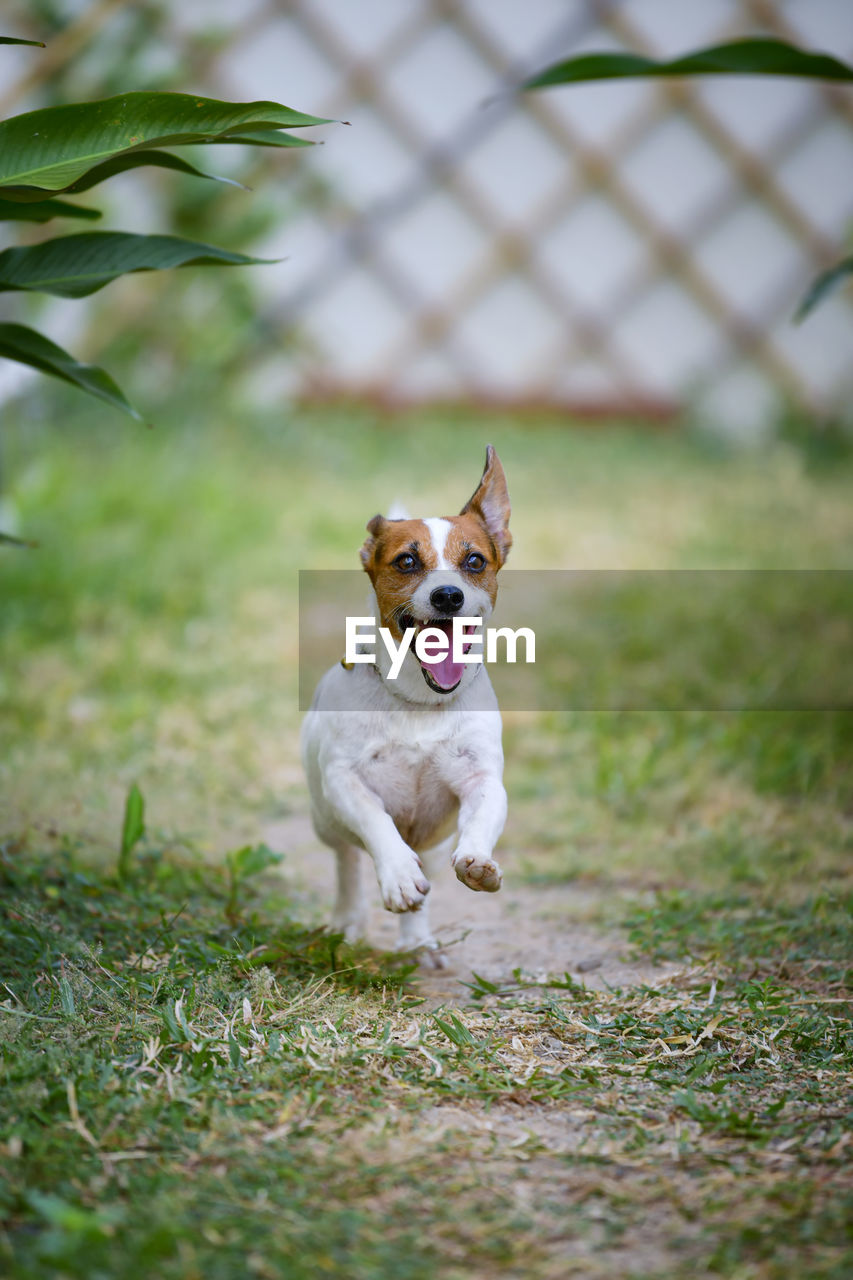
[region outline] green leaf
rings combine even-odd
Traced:
[[[123,274],[193,265],[247,265],[271,261],[172,236],[93,231],[49,240],[35,246],[10,248],[0,253],[0,291],[20,290],[45,292],[65,297],[82,297],[91,294]]]
[[[229,890],[225,906],[226,917],[232,919],[236,916],[240,889],[245,880],[281,862],[283,855],[272,850],[265,843],[254,846],[245,846],[226,855],[226,862],[229,878]]]
[[[30,549],[35,548],[38,544],[31,541],[24,540],[0,531],[0,545],[10,545],[22,549]]]
[[[300,148],[316,146],[314,141],[297,137],[275,129],[258,129],[256,130],[242,130],[237,134],[232,134],[211,140],[217,144],[242,144],[286,148]]]
[[[27,202],[7,200],[0,198],[0,221],[12,220],[44,223],[55,217],[71,217],[92,220],[99,219],[102,215],[99,210],[73,204],[63,200],[55,199]]]
[[[76,1012],[75,1002],[73,990],[67,978],[63,974],[58,981],[58,985],[60,1000],[60,1004],[63,1011],[68,1017],[74,1017]]]
[[[478,1043],[477,1039],[455,1014],[451,1013],[449,1022],[440,1019],[437,1015],[433,1015],[433,1021],[440,1031],[454,1044],[458,1047],[474,1046]]]
[[[244,137],[254,131],[304,127],[332,122],[302,113],[275,102],[231,103],[181,93],[133,92],[94,102],[44,108],[19,115],[0,123],[0,188],[15,189],[22,198],[37,198],[40,191],[65,191],[95,167],[123,153],[165,146],[193,144]]]
[[[829,55],[803,50],[777,39],[749,38],[699,50],[669,61],[656,61],[630,53],[596,53],[584,54],[552,65],[525,82],[524,88],[537,88],[610,79],[641,77],[648,78],[711,74],[787,76],[853,82],[853,68]]]
[[[127,1211],[120,1205],[108,1205],[102,1208],[89,1209],[75,1205],[54,1194],[32,1190],[26,1192],[26,1199],[41,1218],[59,1230],[78,1247],[81,1242],[90,1243],[107,1238],[114,1233],[116,1225],[124,1220]]]
[[[83,177],[65,189],[67,193],[77,193],[88,190],[98,183],[119,173],[143,166],[154,166],[173,170],[194,176],[247,189],[243,184],[235,180],[202,171],[181,157],[167,152],[152,150],[142,150],[124,153],[90,169]],[[26,207],[26,202],[21,202],[21,207]]]
[[[119,880],[125,881],[129,871],[129,863],[134,847],[145,833],[144,818],[144,799],[138,787],[134,782],[129,791],[126,799],[118,867]]]
[[[282,861],[283,855],[272,850],[264,844],[253,846],[246,846],[227,855],[226,861],[231,875],[237,880],[242,880],[258,874]]]
[[[472,970],[473,983],[463,983],[462,985],[469,986],[476,997],[481,997],[486,994],[494,994],[500,992],[500,987],[496,984],[484,978]]]
[[[177,1043],[183,1043],[184,1037],[176,1019],[173,1009],[168,1004],[161,1009],[161,1017],[166,1031],[171,1040]]]
[[[190,1042],[194,1039],[185,1015],[183,1007],[183,996],[174,1002],[174,1007],[175,1017],[187,1041]]]
[[[38,332],[20,324],[0,323],[0,356],[19,362],[66,381],[140,420],[140,415],[126,399],[118,386],[106,372],[97,366],[78,362],[68,353]]]
[[[804,319],[829,295],[848,281],[849,277],[853,274],[853,256],[850,256],[824,272],[815,279],[798,307],[794,317],[795,323],[799,323]]]
[[[0,36],[0,44],[13,45],[26,45],[44,48],[46,47],[44,42],[5,36]]]

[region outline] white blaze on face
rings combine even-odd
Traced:
[[[447,570],[451,567],[444,554],[448,538],[452,528],[451,522],[445,518],[425,518],[422,523],[427,527],[437,559],[436,569]]]
[[[435,609],[431,601],[431,593],[438,587],[447,585],[457,587],[463,592],[464,602],[460,611],[462,615],[480,616],[486,618],[490,615],[492,606],[488,593],[465,577],[454,564],[455,551],[459,548],[450,540],[455,530],[454,520],[445,518],[430,517],[420,520],[428,533],[432,556],[424,556],[429,569],[410,596],[410,610],[421,624],[434,616]]]

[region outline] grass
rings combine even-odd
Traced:
[[[510,817],[504,843],[508,882],[578,887],[587,919],[663,969],[649,984],[596,992],[569,975],[474,978],[465,995],[438,1011],[421,1002],[407,963],[329,936],[291,874],[262,844],[265,824],[305,807],[296,747],[296,569],[351,567],[366,518],[395,498],[452,511],[474,488],[487,438],[499,448],[513,492],[516,568],[842,568],[850,556],[852,462],[842,451],[827,468],[788,440],[755,455],[726,454],[691,436],[446,413],[381,422],[362,411],[248,412],[236,427],[188,407],[185,422],[142,433],[106,417],[84,423],[78,402],[61,394],[29,405],[5,446],[9,494],[36,552],[3,554],[0,876],[3,880],[0,1021],[0,1268],[14,1277],[82,1276],[505,1277],[621,1276],[840,1277],[853,1266],[851,1173],[851,712],[509,713],[505,730]],[[133,785],[146,804],[122,822]]]

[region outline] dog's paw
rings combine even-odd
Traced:
[[[447,970],[450,966],[449,958],[440,948],[438,943],[434,942],[432,944],[422,947],[417,954],[418,963],[422,969],[432,971]]]
[[[399,913],[417,910],[423,903],[430,890],[430,885],[416,856],[412,854],[408,860],[382,870],[379,875],[380,890],[385,908],[390,911]]]
[[[500,889],[502,881],[502,873],[498,864],[491,859],[478,857],[474,855],[458,854],[454,859],[453,864],[457,878],[470,889],[477,891],[495,892]]]
[[[411,954],[421,968],[430,971],[446,969],[449,965],[449,961],[446,955],[441,949],[439,944],[432,936],[421,939],[411,940],[402,937],[397,941],[396,952]]]

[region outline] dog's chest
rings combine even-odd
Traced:
[[[448,760],[442,759],[443,768],[439,769],[439,758],[447,754],[435,745],[428,749],[418,744],[391,741],[369,747],[359,763],[358,771],[366,785],[380,797],[386,810],[394,821],[403,839],[414,849],[425,848],[442,837],[444,829],[455,817],[459,803],[446,779]]]

